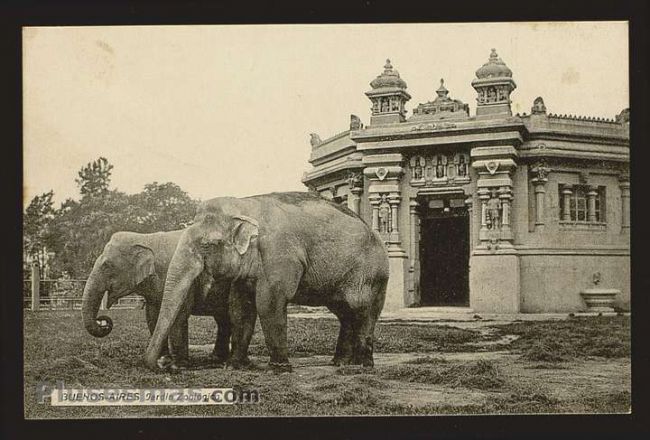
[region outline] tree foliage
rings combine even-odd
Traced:
[[[50,224],[55,215],[55,211],[53,207],[53,198],[54,192],[52,191],[35,196],[25,210],[23,225],[23,246],[24,258],[38,264],[40,269],[43,269],[47,258],[48,246],[48,241],[50,230]]]
[[[75,179],[75,181],[79,186],[82,197],[100,197],[104,195],[109,191],[110,181],[110,177],[112,173],[113,165],[109,163],[105,157],[101,157],[98,159],[89,163],[81,169],[78,173],[79,178]]]
[[[55,255],[48,263],[52,277],[67,271],[74,278],[85,278],[90,271],[94,262],[113,233],[120,231],[131,231],[145,233],[180,229],[190,224],[194,216],[197,202],[177,185],[170,182],[161,184],[154,182],[146,185],[141,193],[131,195],[110,188],[110,177],[113,166],[103,157],[81,168],[77,181],[81,196],[80,200],[67,199],[58,210],[52,207],[53,191],[34,198],[25,211],[24,240],[25,244],[25,255],[32,255],[36,249],[45,249]]]
[[[171,182],[160,184],[157,181],[149,184],[145,185],[143,192],[134,195],[133,204],[138,207],[143,215],[138,216],[137,221],[146,229],[152,231],[168,231],[178,229],[187,226],[192,221],[196,207],[196,201],[192,200],[179,186]]]

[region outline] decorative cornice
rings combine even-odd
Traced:
[[[605,118],[589,116],[572,115],[572,114],[567,115],[567,114],[560,115],[560,114],[549,113],[548,116],[549,119],[555,119],[575,121],[579,121],[595,123],[610,124],[617,124],[621,124],[615,120],[611,118]]]

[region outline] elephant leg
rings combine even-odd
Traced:
[[[336,303],[328,306],[329,310],[336,315],[340,323],[340,328],[335,351],[335,354],[331,362],[335,366],[350,364],[352,360],[353,352],[353,319],[352,314],[348,306],[343,303]]]
[[[353,325],[353,358],[352,363],[356,365],[361,365],[370,367],[374,366],[373,353],[373,338],[375,325],[379,315],[375,309],[370,303],[354,310]],[[361,295],[365,298],[372,298],[371,286],[364,286]]]
[[[178,366],[187,366],[189,359],[189,346],[188,323],[188,319],[184,319],[178,323],[178,330],[170,332],[168,340],[169,351],[175,364]]]
[[[268,268],[267,273],[272,274],[283,274],[282,278],[277,280],[269,279],[258,280],[256,291],[256,305],[267,347],[270,353],[270,360],[269,365],[276,371],[291,371],[291,366],[288,359],[287,328],[287,300],[295,295],[302,273],[302,268],[292,267],[290,263],[285,263],[276,268]]]
[[[254,295],[251,288],[240,283],[236,283],[231,288],[229,299],[229,312],[232,331],[232,351],[229,363],[236,368],[241,366],[245,366],[250,364],[248,357],[248,348],[254,331],[255,323],[257,318]]]
[[[151,336],[155,328],[159,313],[160,307],[160,303],[145,301],[145,312],[147,325]],[[164,345],[162,349],[161,356],[169,355],[168,345]]]
[[[216,364],[223,364],[228,360],[230,351],[230,346],[231,328],[230,321],[227,316],[214,315],[214,318],[217,324],[217,335],[214,349],[210,357],[211,361]]]
[[[174,369],[175,368],[187,366],[189,359],[189,347],[188,326],[188,322],[194,301],[193,295],[189,296],[187,304],[184,305],[179,312],[170,330],[168,338],[168,343],[172,361],[170,368]]]

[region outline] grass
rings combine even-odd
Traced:
[[[149,337],[142,310],[111,311],[115,326],[111,335],[102,339],[93,338],[84,331],[78,312],[26,312],[24,338],[25,414],[28,418],[45,418],[199,416],[313,415],[519,413],[556,412],[624,412],[630,409],[629,390],[612,388],[593,390],[585,382],[584,393],[567,398],[558,398],[551,387],[530,368],[547,368],[541,374],[571,375],[571,369],[554,372],[559,359],[586,362],[594,356],[607,360],[624,360],[629,352],[629,318],[593,318],[589,321],[578,318],[568,321],[518,323],[502,326],[490,337],[476,331],[440,325],[411,325],[407,323],[379,323],[376,333],[375,353],[410,354],[397,363],[380,365],[373,369],[351,366],[335,368],[318,361],[314,368],[297,370],[293,373],[275,374],[262,368],[240,371],[206,368],[207,356],[193,352],[192,364],[197,367],[177,374],[156,373],[144,368],[142,358]],[[253,405],[164,407],[54,407],[37,403],[34,391],[39,382],[53,383],[63,380],[68,387],[238,387],[258,390],[263,403]],[[289,354],[294,363],[309,362],[311,356],[324,355],[327,360],[333,353],[339,324],[333,319],[289,318]],[[456,353],[478,351],[474,343],[498,337],[502,334],[516,334],[521,337],[512,344],[512,350],[522,355],[520,361],[453,358]],[[192,317],[190,324],[190,344],[213,344],[216,334],[214,320],[206,317]],[[252,341],[251,354],[258,357],[258,366],[263,368],[267,354],[262,334],[258,327]],[[465,400],[461,405],[439,397],[448,393]]]
[[[513,350],[521,353],[523,358],[530,361],[537,361],[554,363],[578,359],[586,359],[591,357],[616,358],[628,358],[630,354],[631,335],[630,328],[630,318],[625,316],[617,316],[601,317],[576,317],[563,321],[517,322],[512,324],[497,326],[502,334],[514,334],[520,337],[509,346]]]
[[[411,365],[423,365],[434,364],[447,363],[448,361],[442,357],[436,356],[435,357],[431,356],[427,356],[425,357],[420,357],[405,361],[404,364]]]
[[[401,365],[386,369],[381,373],[381,377],[388,379],[429,384],[444,385],[454,388],[460,387],[487,390],[502,388],[505,382],[498,368],[494,363],[483,360],[464,364],[455,364],[451,365],[432,363]]]

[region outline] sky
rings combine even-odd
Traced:
[[[469,103],[471,116],[476,112],[475,92],[470,86],[476,70],[486,62],[493,47],[512,71],[517,87],[511,96],[513,113],[529,112],[534,98],[542,96],[549,112],[612,118],[629,105],[628,78],[628,27],[626,22],[320,25],[31,27],[23,29],[23,115],[24,199],[27,203],[34,196],[54,189],[56,204],[79,195],[75,179],[81,166],[104,155],[113,165],[112,186],[128,193],[139,193],[148,182],[175,182],[193,197],[204,200],[221,195],[244,196],[274,191],[305,190],[300,177],[309,169],[310,133],[318,133],[322,139],[348,129],[350,114],[357,114],[366,125],[370,117],[369,82],[382,72],[387,57],[406,82],[412,98],[407,104],[408,116],[418,103],[433,100],[442,77],[451,97]]]

